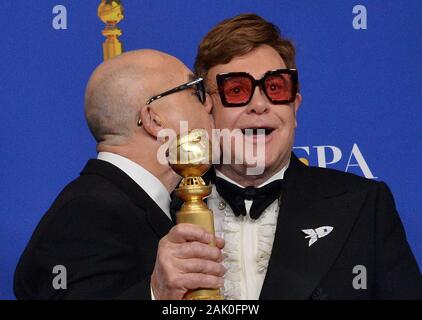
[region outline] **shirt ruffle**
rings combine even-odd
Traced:
[[[224,259],[223,264],[227,271],[224,277],[224,287],[221,291],[226,300],[235,300],[248,299],[246,290],[242,284],[246,280],[242,279],[241,240],[241,225],[247,217],[240,216],[236,217],[230,208],[227,204],[224,210],[224,217],[222,225],[222,235],[225,240],[225,245],[223,252]],[[278,211],[278,204],[275,200],[254,223],[258,223],[258,240],[256,262],[257,269],[256,272],[264,277],[267,270],[273,244],[277,221]]]

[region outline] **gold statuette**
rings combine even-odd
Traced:
[[[118,37],[122,35],[122,31],[116,26],[124,17],[124,9],[121,0],[102,0],[98,8],[98,16],[106,25],[105,29],[101,33],[107,38],[103,44],[104,61],[110,59],[118,55],[122,54],[123,50],[122,44],[119,40]]]
[[[171,143],[169,150],[169,163],[173,170],[183,178],[176,191],[176,195],[184,201],[180,211],[176,212],[176,223],[191,223],[201,226],[209,232],[214,235],[214,221],[212,211],[208,209],[203,199],[211,193],[211,187],[205,184],[201,176],[207,172],[211,166],[211,145],[206,130],[198,129],[190,132],[184,135],[178,136],[176,140]],[[219,289],[211,289],[202,288],[190,291],[185,295],[184,300],[223,300]],[[215,246],[215,240],[213,240],[210,246]]]

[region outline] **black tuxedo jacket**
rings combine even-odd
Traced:
[[[271,258],[261,293],[260,299],[418,299],[422,299],[422,278],[414,257],[406,240],[405,233],[394,203],[393,197],[386,184],[369,180],[358,176],[333,170],[305,166],[292,154],[291,162],[286,174],[285,190],[277,225]],[[306,229],[314,229],[323,226],[330,226],[334,227],[330,234],[317,240],[312,246],[308,246],[309,240],[301,230]],[[355,289],[352,282],[362,285],[364,275],[361,267],[354,271],[355,266],[363,266],[366,270],[366,289]]]
[[[167,234],[173,223],[146,193],[129,177],[122,171],[113,165],[101,160],[90,160],[77,179],[69,184],[61,193],[40,222],[20,260],[15,273],[14,291],[17,298],[24,299],[107,299],[124,298],[151,299],[150,288],[150,276],[154,266],[157,247],[160,238]],[[67,290],[56,290],[53,286],[53,279],[60,274],[52,274],[55,265],[63,265],[67,271]]]

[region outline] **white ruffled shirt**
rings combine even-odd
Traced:
[[[280,204],[278,199],[268,206],[257,220],[250,218],[249,213],[253,201],[249,200],[245,200],[245,204],[247,215],[236,217],[230,207],[218,193],[214,185],[207,202],[209,208],[214,212],[215,234],[225,240],[225,246],[223,250],[224,259],[223,264],[227,270],[224,276],[224,286],[222,293],[225,299],[232,300],[258,300],[260,295],[267,270],[273,244],[279,211]],[[288,164],[259,187],[261,187],[277,179],[283,179],[286,170],[289,164]],[[224,175],[220,171],[216,170],[216,176],[221,178],[240,187],[245,188]]]

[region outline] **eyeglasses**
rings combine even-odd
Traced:
[[[235,72],[220,74],[216,75],[218,90],[222,103],[226,107],[239,107],[247,105],[252,99],[256,87],[258,84],[266,96],[273,104],[284,104],[293,102],[296,98],[298,83],[298,74],[296,69],[279,69],[266,72],[264,76],[261,79],[257,80],[249,74],[245,72]]]
[[[193,86],[194,86],[196,91],[195,93],[202,104],[204,104],[206,100],[206,96],[204,86],[203,80],[202,78],[198,78],[194,80],[181,85],[157,95],[152,97],[147,101],[146,105],[150,104],[154,101],[159,99],[165,96],[187,89]]]

